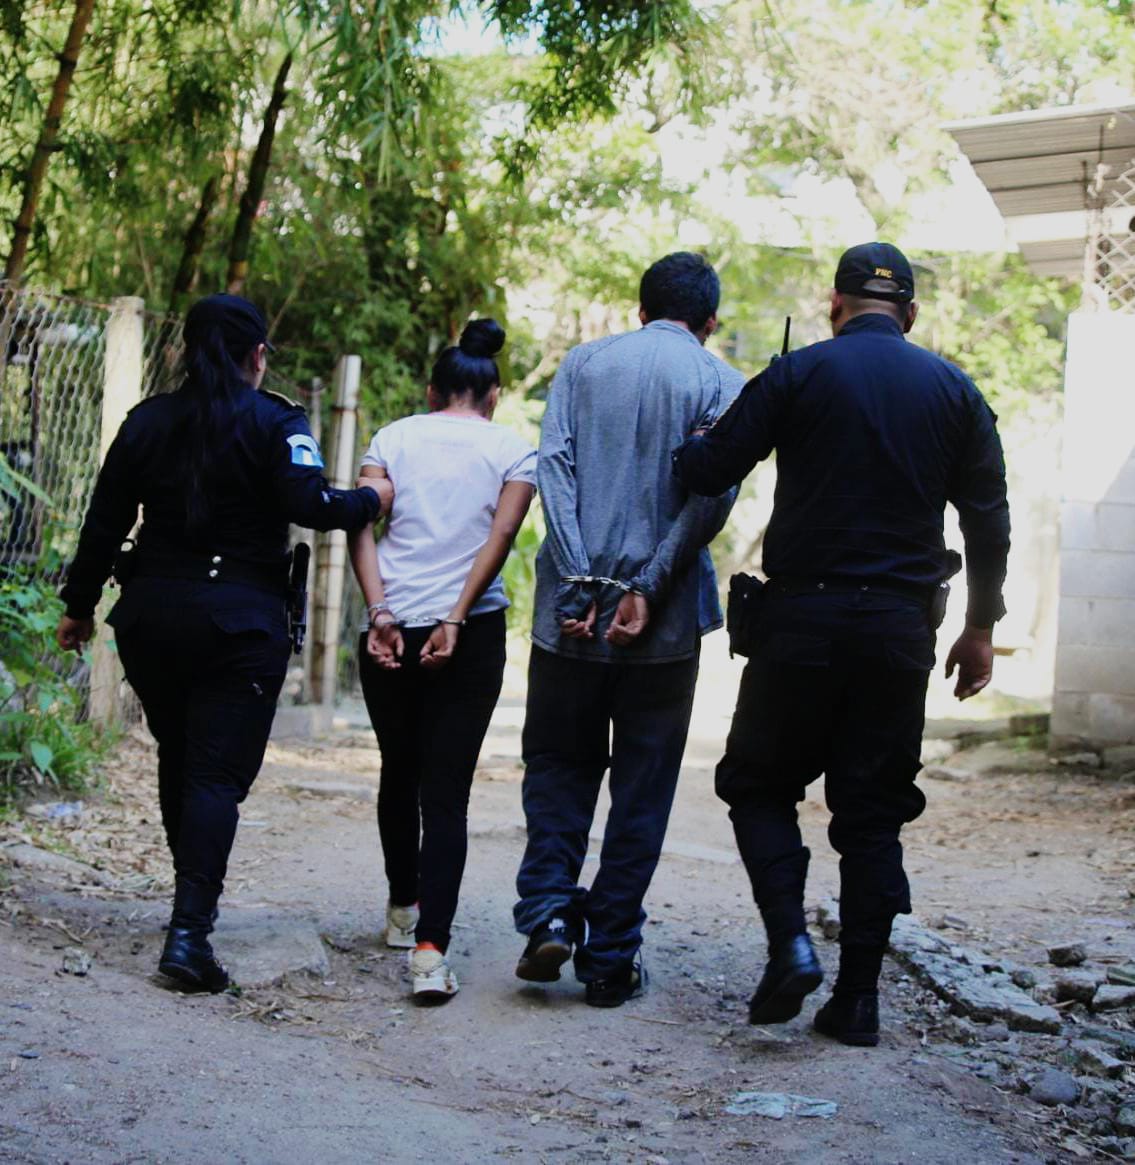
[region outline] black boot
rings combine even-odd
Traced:
[[[879,1044],[878,999],[877,992],[852,995],[835,994],[815,1015],[813,1025],[816,1031],[849,1046],[873,1047]]]
[[[785,1023],[799,1014],[805,996],[815,990],[822,982],[823,974],[809,937],[803,933],[777,943],[770,950],[770,957],[761,980],[750,1002],[749,1019],[750,1024]]]
[[[222,992],[229,984],[229,976],[224,968],[216,959],[205,933],[199,930],[190,930],[171,926],[168,931],[158,969],[164,975],[195,991]]]

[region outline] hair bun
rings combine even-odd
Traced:
[[[492,358],[502,349],[506,334],[501,325],[491,318],[483,318],[470,321],[465,327],[461,335],[458,346],[463,353],[473,357]]]

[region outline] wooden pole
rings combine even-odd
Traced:
[[[314,650],[312,688],[317,701],[329,707],[334,701],[337,685],[338,657],[347,554],[346,533],[339,529],[320,536],[317,555],[315,608],[317,619],[317,641]],[[335,372],[335,403],[333,407],[330,456],[327,463],[330,483],[337,488],[351,488],[355,479],[357,409],[361,371],[361,358],[355,354],[340,357]]]
[[[110,315],[107,322],[99,458],[100,466],[126,414],[142,399],[144,342],[143,299],[136,297],[120,297],[112,301]],[[90,658],[90,716],[93,721],[108,723],[116,719],[118,712],[118,695],[123,675],[117,654],[110,644],[110,633],[101,625],[116,595],[112,592],[104,595],[95,616],[100,632],[93,641]]]

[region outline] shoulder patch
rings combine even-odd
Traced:
[[[291,463],[308,468],[324,468],[324,463],[318,445],[314,438],[308,434],[293,434],[287,437],[287,442],[291,450]]]
[[[259,391],[266,397],[286,406],[290,408],[306,411],[305,406],[299,402],[293,400],[273,390],[261,388]]]

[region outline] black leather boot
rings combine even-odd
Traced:
[[[786,1022],[799,1014],[804,998],[818,987],[824,977],[808,934],[798,934],[773,946],[762,978],[750,1002],[749,1019],[750,1024],[769,1024]]]
[[[879,1044],[878,997],[876,992],[852,995],[835,994],[815,1015],[813,1025],[816,1031],[849,1046],[873,1047]]]
[[[216,959],[204,932],[170,926],[167,934],[158,969],[164,975],[195,991],[222,992],[229,984],[229,977],[225,969]]]

